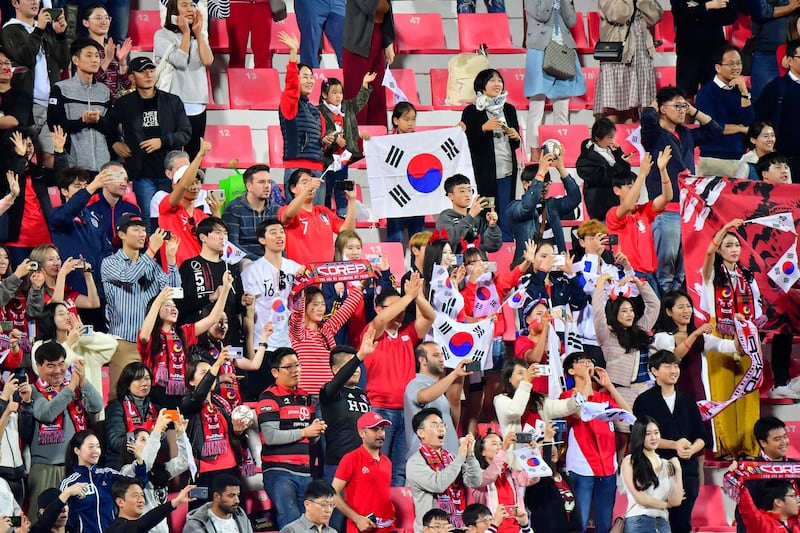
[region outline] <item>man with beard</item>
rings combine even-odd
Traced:
[[[363,445],[344,455],[339,464],[332,484],[336,493],[335,499],[338,510],[347,517],[346,529],[347,533],[355,533],[374,529],[388,531],[394,528],[395,511],[391,499],[390,489],[392,474],[392,464],[389,458],[380,451],[385,441],[385,427],[393,424],[376,412],[367,412],[358,418],[357,429]],[[342,491],[347,487],[347,491],[342,498]]]
[[[264,220],[277,215],[279,206],[271,202],[272,181],[270,179],[270,167],[264,164],[256,164],[245,170],[243,177],[246,193],[230,200],[225,209],[222,217],[229,229],[229,241],[247,252],[247,263],[258,260],[261,256],[263,248],[259,241],[257,229]]]
[[[252,526],[243,509],[239,506],[241,487],[240,481],[228,474],[216,476],[212,489],[211,496],[212,500],[198,508],[188,514],[183,533],[252,533]]]
[[[189,497],[189,493],[196,485],[188,485],[173,499],[143,514],[145,504],[144,489],[141,479],[123,477],[115,482],[112,488],[112,494],[118,509],[118,517],[109,527],[107,533],[146,533],[166,518],[175,509],[182,504],[192,502],[194,498]],[[243,531],[241,533],[252,533],[252,530]],[[228,531],[220,529],[220,533]]]
[[[76,533],[67,528],[67,522],[69,510],[68,500],[73,497],[79,498],[83,497],[83,490],[89,485],[85,483],[77,483],[66,488],[62,492],[55,488],[51,488],[46,490],[40,494],[37,500],[38,510],[38,519],[35,524],[30,527],[29,533]]]
[[[467,359],[462,360],[453,371],[444,376],[444,355],[439,345],[431,341],[421,342],[415,349],[417,375],[406,387],[404,397],[404,411],[405,437],[407,448],[406,458],[418,453],[420,441],[412,424],[413,417],[424,408],[438,408],[447,429],[443,446],[450,451],[458,449],[457,427],[453,420],[458,421],[459,416],[452,416],[452,412],[457,413],[460,406],[451,405],[448,396],[454,398],[460,404],[461,389],[463,388],[464,377],[471,375],[463,368],[471,361]],[[454,390],[449,389],[455,384]]]

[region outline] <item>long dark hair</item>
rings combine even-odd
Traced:
[[[44,306],[41,314],[38,318],[38,323],[36,340],[46,341],[53,340],[57,340],[57,328],[55,324],[55,315],[59,306],[63,306],[66,309],[68,309],[64,302],[49,302]]]
[[[424,255],[423,266],[423,272],[422,272],[424,284],[425,296],[430,297],[430,282],[432,277],[434,265],[439,264],[442,259],[443,252],[445,245],[449,245],[449,241],[446,239],[437,239],[426,246]]]
[[[609,301],[607,305],[607,321],[610,328],[616,336],[618,342],[627,352],[639,350],[648,347],[652,340],[652,336],[636,324],[641,316],[633,300],[625,297],[618,297],[617,299]],[[630,327],[624,327],[618,320],[618,315],[620,307],[626,302],[633,306],[634,312],[634,324]]]
[[[659,484],[658,477],[654,470],[650,459],[645,456],[644,451],[644,442],[646,437],[647,427],[650,423],[654,424],[658,427],[657,421],[650,417],[645,415],[638,418],[631,428],[630,439],[630,450],[634,487],[639,491],[643,491],[650,487],[657,488]]]
[[[679,289],[665,293],[661,301],[661,307],[659,315],[654,328],[655,332],[666,332],[672,334],[678,332],[678,327],[673,318],[667,314],[667,310],[672,309],[680,298],[683,297],[687,299],[692,307],[692,315],[687,328],[687,333],[690,334],[697,328],[694,322],[694,307],[691,298],[688,293],[683,290]]]
[[[166,487],[170,479],[170,475],[166,468],[166,465],[162,461],[156,460],[148,472],[148,479],[156,488]],[[126,465],[130,464],[136,460],[134,454],[127,449],[127,438],[126,441],[121,447],[119,451],[119,469]],[[135,439],[142,432],[150,434],[144,428],[135,428],[132,433]],[[148,437],[152,439],[157,437]]]
[[[150,361],[156,361],[158,355],[164,347],[162,346],[161,339],[162,328],[164,323],[159,312],[156,316],[151,337]],[[182,328],[173,325],[173,331],[178,337],[184,350],[185,354],[188,354],[188,347]],[[150,299],[147,305],[146,313],[150,312],[158,296],[158,294]]]
[[[164,28],[175,33],[181,33],[180,29],[177,25],[172,22],[172,16],[176,17],[179,15],[178,8],[178,0],[168,0],[166,7],[166,12],[163,25]],[[190,34],[192,33],[190,27]],[[193,33],[191,36],[194,37]]]
[[[715,252],[714,261],[714,286],[721,287],[728,287],[732,286],[731,280],[727,270],[724,265],[721,255],[717,252]],[[744,267],[740,260],[736,264],[742,272],[744,278],[748,284],[754,280],[752,272]],[[729,230],[720,241],[720,246],[727,236],[735,237],[741,246],[741,239],[739,235]]]
[[[501,379],[504,394],[509,397],[513,397],[516,391],[510,381],[510,379],[516,367],[519,366],[528,369],[530,365],[525,360],[516,359],[508,359],[505,363],[501,371]],[[528,402],[527,409],[532,412],[539,412],[543,406],[545,398],[542,394],[532,389],[530,395]]]
[[[13,272],[10,255],[8,249],[4,244],[0,244],[0,249],[4,251],[8,260],[8,264],[7,268],[5,272],[0,272],[0,280],[2,280],[9,276]]]
[[[135,361],[125,366],[120,373],[116,387],[116,397],[121,402],[129,393],[131,382],[142,378],[146,375],[150,376],[152,388],[153,376],[153,372],[148,366],[141,362]]]
[[[65,468],[65,472],[67,475],[71,474],[76,466],[78,466],[79,462],[77,455],[74,451],[74,448],[80,448],[88,437],[93,436],[99,439],[95,432],[89,429],[85,429],[74,434],[68,443],[65,454],[65,460],[64,464]]]

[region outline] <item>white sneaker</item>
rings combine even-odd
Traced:
[[[787,385],[792,390],[799,395],[800,395],[800,376],[798,376],[792,379],[791,379]]]
[[[800,392],[796,391],[789,385],[785,385],[781,386],[773,386],[769,392],[769,398],[779,398],[796,400],[800,400]]]

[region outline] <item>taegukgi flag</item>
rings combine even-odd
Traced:
[[[474,175],[471,158],[466,136],[460,127],[454,127],[414,133],[373,137],[364,142],[370,190],[373,210],[378,216],[390,218],[436,214],[451,207],[451,202],[447,199],[443,181],[455,174],[462,174],[469,177],[475,189]]]
[[[491,352],[494,333],[494,323],[490,318],[474,323],[461,323],[451,319],[446,314],[438,312],[433,325],[433,332],[434,340],[441,348],[444,354],[444,368],[455,368],[462,360],[468,359],[482,362],[481,368],[486,369],[487,365],[491,365],[492,360],[490,356]]]

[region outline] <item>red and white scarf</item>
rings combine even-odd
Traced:
[[[229,446],[227,434],[227,422],[219,407],[213,401],[206,401],[201,409],[202,424],[204,441],[201,454],[201,458],[208,460],[228,452]],[[222,398],[217,395],[213,395],[218,401],[225,402]]]
[[[167,395],[174,396],[179,396],[183,395],[187,392],[184,379],[184,373],[186,361],[185,350],[180,338],[174,330],[167,333],[160,331],[161,349],[156,359],[155,378],[155,384],[160,385],[165,387]]]
[[[148,402],[148,407],[143,417],[136,404],[128,393],[123,400],[122,403],[126,426],[126,432],[131,433],[137,429],[143,429],[149,432],[153,429],[157,414],[155,408],[152,402]]]
[[[65,442],[64,423],[64,414],[62,411],[52,423],[47,424],[40,421],[38,445],[46,445]],[[76,389],[74,399],[68,404],[67,409],[74,426],[76,433],[84,430],[88,428],[85,409],[82,403],[80,389]],[[37,389],[47,401],[53,400],[59,393],[47,382],[40,378],[34,383]],[[66,379],[62,385],[62,389],[68,386]]]
[[[733,271],[729,271],[728,278],[730,283],[724,286],[714,286],[716,317],[716,328],[719,333],[726,336],[733,336],[737,333],[734,321],[735,314],[741,314],[748,320],[754,319],[753,294],[752,288],[740,267],[736,265]]]
[[[438,508],[446,512],[451,518],[451,524],[457,528],[464,528],[462,515],[466,505],[465,497],[460,474],[453,483],[443,492],[436,495]],[[438,451],[423,443],[420,443],[420,452],[429,467],[436,472],[442,471],[454,461],[454,456],[450,452],[443,448]]]

